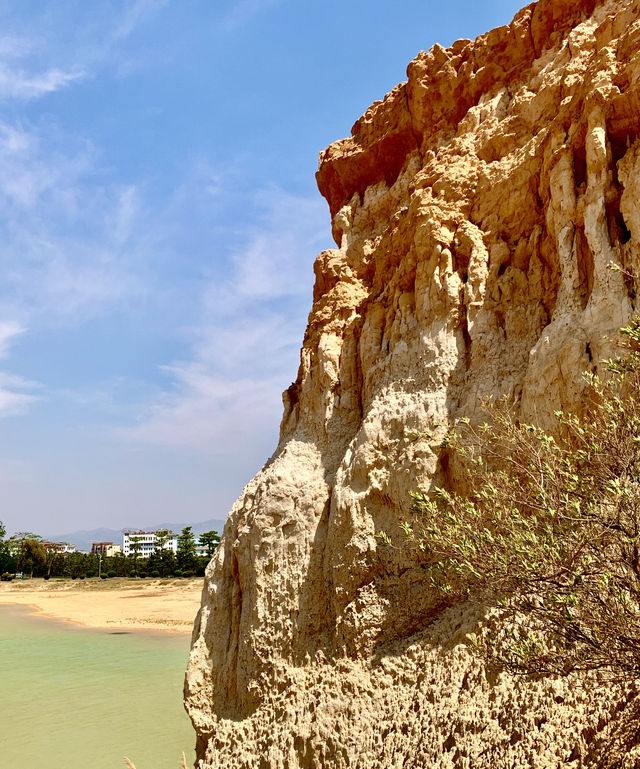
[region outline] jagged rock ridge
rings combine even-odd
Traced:
[[[393,529],[403,517],[409,491],[437,481],[458,482],[439,446],[442,432],[456,416],[474,414],[484,396],[505,394],[516,399],[523,415],[544,423],[555,409],[579,401],[581,372],[607,357],[609,339],[637,307],[632,283],[607,265],[616,263],[637,274],[640,243],[640,0],[542,0],[519,11],[511,24],[445,49],[437,45],[409,63],[408,78],[354,124],[351,138],[336,142],[321,154],[317,184],[329,203],[337,248],[318,255],[313,302],[296,381],[287,391],[279,445],[271,460],[248,485],[229,516],[221,546],[208,570],[185,687],[186,703],[198,735],[198,766],[248,769],[438,767],[551,767],[589,763],[620,705],[613,696],[598,697],[564,679],[530,683],[490,675],[469,652],[466,638],[480,618],[471,605],[443,610],[408,553],[379,549],[374,533]]]

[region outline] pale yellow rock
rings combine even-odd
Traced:
[[[595,371],[610,353],[616,331],[638,307],[632,285],[614,265],[638,275],[640,247],[640,1],[542,0],[520,11],[511,24],[447,49],[437,46],[410,62],[407,79],[355,123],[351,136],[323,151],[317,181],[330,206],[337,249],[320,253],[315,264],[316,286],[297,379],[284,395],[285,408],[278,449],[231,510],[221,545],[209,568],[185,686],[186,703],[197,731],[199,769],[387,769],[398,768],[505,769],[589,766],[618,718],[616,696],[593,680],[580,688],[572,679],[529,682],[491,674],[470,654],[468,636],[483,623],[473,606],[443,607],[429,588],[419,565],[403,549],[381,548],[375,536],[382,528],[393,535],[406,514],[409,492],[436,482],[465,483],[440,447],[442,435],[457,416],[475,416],[487,395],[513,398],[524,417],[548,424],[555,408],[579,405],[583,370]]]

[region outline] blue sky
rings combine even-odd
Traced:
[[[422,49],[476,35],[511,19],[520,2],[339,1],[331,0],[5,0],[0,6],[0,379],[0,518],[9,528],[54,533],[82,527],[144,525],[155,521],[223,518],[244,485],[274,450],[281,411],[280,394],[296,376],[299,348],[311,300],[314,256],[332,245],[328,209],[315,188],[318,151],[347,134],[358,115],[405,77],[406,64]]]

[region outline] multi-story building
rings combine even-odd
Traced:
[[[91,554],[101,554],[102,556],[111,557],[123,552],[121,546],[113,543],[114,542],[93,542],[91,550]]]
[[[140,557],[144,558],[149,556],[156,551],[156,538],[157,532],[153,532],[134,530],[125,530],[123,533],[123,542],[122,551],[126,557],[134,553],[132,546],[134,543],[138,543],[140,547],[138,553]],[[177,553],[178,539],[177,534],[169,533],[170,535],[164,544],[164,548]]]
[[[208,557],[209,553],[208,552],[210,546],[207,544],[202,544],[199,538],[195,538],[196,555],[200,557]]]
[[[46,550],[54,550],[58,553],[63,554],[76,553],[77,549],[75,545],[65,542],[58,542],[60,543],[45,541],[42,543]]]

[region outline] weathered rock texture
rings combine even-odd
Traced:
[[[554,409],[579,401],[581,371],[596,367],[637,302],[631,282],[610,263],[638,272],[640,241],[640,0],[543,0],[520,11],[511,24],[445,49],[437,45],[410,63],[407,79],[355,123],[351,138],[334,143],[321,155],[318,183],[330,206],[337,248],[317,256],[314,298],[296,382],[286,391],[279,449],[235,504],[207,576],[186,683],[187,705],[198,734],[198,766],[230,769],[446,767],[496,768],[578,766],[588,761],[618,706],[613,696],[594,697],[565,679],[530,683],[489,675],[468,651],[467,635],[480,619],[471,606],[442,609],[426,585],[421,567],[400,549],[379,549],[375,535],[381,528],[392,532],[405,514],[409,492],[437,481],[457,482],[438,447],[443,429],[458,415],[473,415],[485,395],[514,396],[524,416],[546,422]]]

